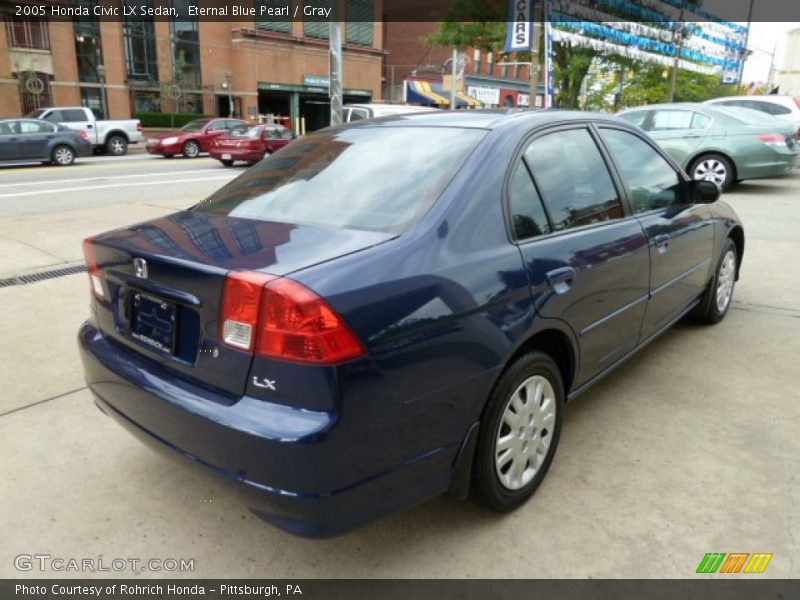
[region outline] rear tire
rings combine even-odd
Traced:
[[[224,167],[232,167],[234,163],[234,161],[232,160],[222,160],[220,161]]]
[[[111,135],[106,142],[105,147],[107,154],[114,156],[122,156],[127,154],[128,146],[127,141],[123,136],[117,135]]]
[[[700,303],[691,316],[699,322],[707,324],[716,324],[723,320],[730,308],[732,301],[737,270],[737,250],[733,241],[728,237],[725,243],[713,277],[709,283]]]
[[[497,512],[507,512],[523,504],[534,492],[545,476],[552,462],[558,443],[563,420],[564,404],[564,388],[559,368],[549,356],[540,352],[532,352],[517,359],[501,377],[491,395],[481,423],[474,464],[473,479],[477,500]]]
[[[53,149],[51,156],[52,163],[58,166],[69,166],[73,164],[75,160],[75,151],[70,146],[64,145],[60,145]]]
[[[189,140],[183,144],[182,151],[183,156],[187,158],[197,158],[200,153],[200,148],[198,143],[193,140]]]
[[[729,159],[719,154],[713,153],[709,153],[699,156],[694,160],[689,168],[689,175],[694,179],[711,181],[720,186],[723,191],[728,191],[733,184],[736,178],[734,167]]]

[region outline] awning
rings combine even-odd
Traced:
[[[425,81],[406,81],[406,101],[409,103],[429,104],[441,106],[450,106],[450,91],[444,89],[443,85],[439,83],[433,83]],[[474,108],[481,107],[482,103],[472,97],[460,92],[456,92],[456,106]]]

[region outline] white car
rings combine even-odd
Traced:
[[[97,120],[92,110],[85,107],[48,107],[35,110],[28,114],[27,118],[44,120],[56,124],[60,124],[77,131],[84,131],[95,149],[104,151],[110,155],[119,156],[126,154],[129,144],[136,144],[143,140],[142,126],[138,119],[116,120]]]
[[[438,111],[438,109],[427,107],[411,105],[388,104],[376,103],[365,103],[363,104],[348,104],[343,107],[343,123],[364,119],[376,118],[391,115]]]
[[[753,109],[793,123],[800,127],[800,97],[787,95],[765,95],[761,96],[735,96],[718,98],[706,101],[707,103]]]

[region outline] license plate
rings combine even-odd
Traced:
[[[148,139],[147,143],[150,145],[157,145],[159,142],[159,140],[157,139]]]
[[[165,352],[172,353],[175,347],[176,315],[176,308],[174,304],[144,293],[136,292],[133,297],[133,302],[131,320],[131,335],[138,340],[148,345]]]
[[[222,160],[231,160],[231,154],[225,153],[223,154],[222,155]]]

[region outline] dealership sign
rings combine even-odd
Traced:
[[[534,0],[509,0],[509,17],[505,53],[531,50],[533,42],[533,35],[534,27],[533,23],[534,13]]]
[[[500,105],[500,90],[497,88],[473,86],[468,86],[467,93],[470,97],[474,98],[485,105]]]

